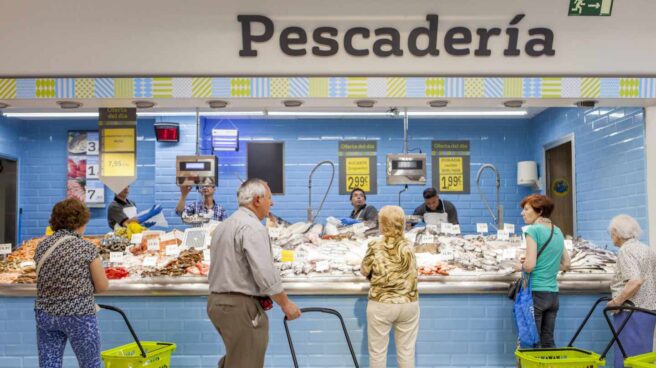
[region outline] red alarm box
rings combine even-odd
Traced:
[[[180,138],[179,129],[179,123],[170,123],[156,123],[154,124],[156,139],[159,142],[179,142],[179,136]]]

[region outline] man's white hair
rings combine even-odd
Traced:
[[[266,182],[263,180],[254,178],[248,180],[241,184],[237,192],[237,197],[239,206],[246,206],[253,201],[255,197],[261,197],[265,196],[266,192]]]
[[[613,230],[619,238],[623,240],[635,239],[639,239],[642,232],[642,230],[638,222],[632,217],[628,215],[623,214],[615,216],[610,222],[608,229],[610,234]]]

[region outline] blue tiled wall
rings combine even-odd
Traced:
[[[533,159],[539,162],[544,170],[543,146],[574,132],[575,138],[576,200],[577,210],[577,234],[600,245],[612,245],[606,230],[610,219],[615,215],[624,213],[635,217],[643,228],[643,239],[648,241],[644,136],[644,113],[642,108],[607,108],[585,109],[570,108],[572,109],[549,109],[534,118],[531,125]]]
[[[18,158],[20,154],[20,145],[18,140],[20,127],[20,122],[7,119],[0,113],[0,156],[15,158]]]
[[[501,295],[421,295],[420,300],[421,315],[416,357],[416,367],[514,367],[515,334],[510,301]],[[224,348],[219,336],[206,316],[206,297],[105,297],[97,299],[99,303],[114,305],[124,309],[142,340],[175,342],[178,346],[172,360],[172,367],[214,367]],[[300,367],[353,367],[350,355],[336,318],[308,313],[299,320],[289,323]],[[27,368],[38,367],[32,298],[0,298],[0,367]],[[343,315],[360,364],[364,367],[368,366],[366,331],[366,298],[351,296],[333,297],[301,296],[291,298],[302,307],[319,306],[337,309]],[[565,295],[561,297],[561,305],[556,328],[556,345],[566,345],[597,296]],[[265,367],[293,367],[282,321],[282,312],[276,307],[269,313],[270,325],[269,343]],[[132,342],[129,333],[118,315],[103,310],[99,315],[103,350]],[[597,313],[574,345],[600,353],[610,338],[610,334],[602,317]],[[75,360],[69,346],[66,352],[65,367],[77,367]],[[390,343],[388,366],[396,366],[394,344]]]
[[[56,202],[65,198],[66,190],[67,134],[69,130],[97,130],[97,121],[80,120],[58,121],[29,120],[20,122],[19,140],[20,172],[20,206],[23,210],[22,221],[21,239],[27,239],[42,235],[47,226],[51,209]],[[155,162],[155,143],[152,120],[141,120],[138,125],[138,179],[132,187],[130,197],[143,209],[154,204]],[[106,218],[106,208],[91,209],[92,216],[87,230],[87,234],[103,234],[109,230]],[[105,194],[107,205],[113,198],[113,193],[107,188]]]

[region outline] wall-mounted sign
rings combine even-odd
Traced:
[[[100,208],[104,207],[104,186],[98,179],[98,165],[99,135],[97,131],[68,131],[67,148],[68,155],[67,164],[67,198],[76,198],[86,203],[88,207],[95,208]]]
[[[339,194],[349,194],[353,189],[360,188],[366,193],[377,194],[377,141],[358,140],[360,141],[339,141],[338,151],[339,161]]]
[[[612,11],[613,0],[569,0],[569,9],[568,16],[610,16]]]
[[[470,145],[469,141],[432,141],[432,180],[433,186],[439,193],[466,194],[470,194],[470,157],[469,155]]]
[[[99,133],[100,139],[99,176],[102,182],[106,184],[111,190],[117,193],[133,182],[136,178],[137,173],[136,168],[136,108],[101,108],[99,111]]]

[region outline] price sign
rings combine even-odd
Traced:
[[[86,154],[89,155],[96,155],[96,157],[99,153],[99,137],[98,132],[88,132],[87,135],[87,143]]]
[[[463,157],[439,157],[439,169],[440,173],[439,178],[439,186],[440,192],[462,192],[464,189],[464,180]]]
[[[148,239],[147,242],[147,250],[150,251],[154,251],[158,252],[160,249],[160,240],[157,238],[153,238],[155,239]]]
[[[122,252],[110,252],[110,257],[109,259],[110,263],[123,263],[124,257],[124,253]]]
[[[346,187],[347,191],[351,191],[356,188],[359,188],[366,192],[370,192],[370,161],[369,157],[346,157]]]
[[[513,224],[508,223],[504,223],[504,231],[508,232],[510,234],[514,234],[515,232],[515,225]]]
[[[510,240],[509,233],[504,230],[498,230],[497,233],[497,239],[500,240]]]
[[[476,223],[477,233],[488,233],[488,224],[486,223]]]
[[[574,247],[573,245],[573,241],[568,239],[566,240],[564,240],[564,244],[567,250],[569,251],[573,251]]]
[[[451,224],[449,223],[441,223],[441,230],[440,232],[444,234],[450,234],[451,232]]]
[[[329,270],[330,269],[329,262],[327,261],[319,261],[318,263],[317,261],[315,268],[317,272],[324,272]]]
[[[105,192],[104,189],[104,185],[100,181],[96,180],[89,180],[86,182],[85,193],[85,203],[104,203],[105,198],[104,197]]]
[[[207,263],[209,263],[211,262],[211,258],[210,251],[209,249],[205,249],[204,251],[203,249],[203,261]]]
[[[168,256],[178,257],[180,251],[178,246],[176,245],[168,245],[167,247],[166,245],[165,254]]]
[[[507,249],[503,249],[501,255],[502,260],[511,260],[516,259],[516,249],[512,248],[505,248]]]
[[[291,250],[282,250],[282,255],[281,253],[282,258],[282,262],[288,263],[290,262],[294,262],[295,258],[295,252]]]
[[[146,256],[143,261],[143,264],[141,264],[145,267],[156,267],[157,265],[158,257],[156,256]]]
[[[421,243],[422,244],[433,244],[435,243],[434,236],[425,234],[422,238]]]
[[[12,244],[10,243],[3,243],[5,244],[0,244],[0,255],[6,255],[11,253],[12,251]]]
[[[426,225],[426,231],[431,232],[438,233],[438,230],[436,225]]]
[[[455,256],[453,249],[445,249],[440,252],[440,253],[445,261],[450,261],[454,260]]]
[[[140,244],[142,240],[143,236],[143,234],[139,233],[135,234],[132,234],[131,239],[131,243],[134,244]]]
[[[452,234],[457,235],[461,234],[461,232],[460,225],[458,224],[451,226]]]
[[[132,176],[136,175],[135,154],[133,153],[106,153],[102,155],[103,169],[103,174],[108,177],[125,176]]]

